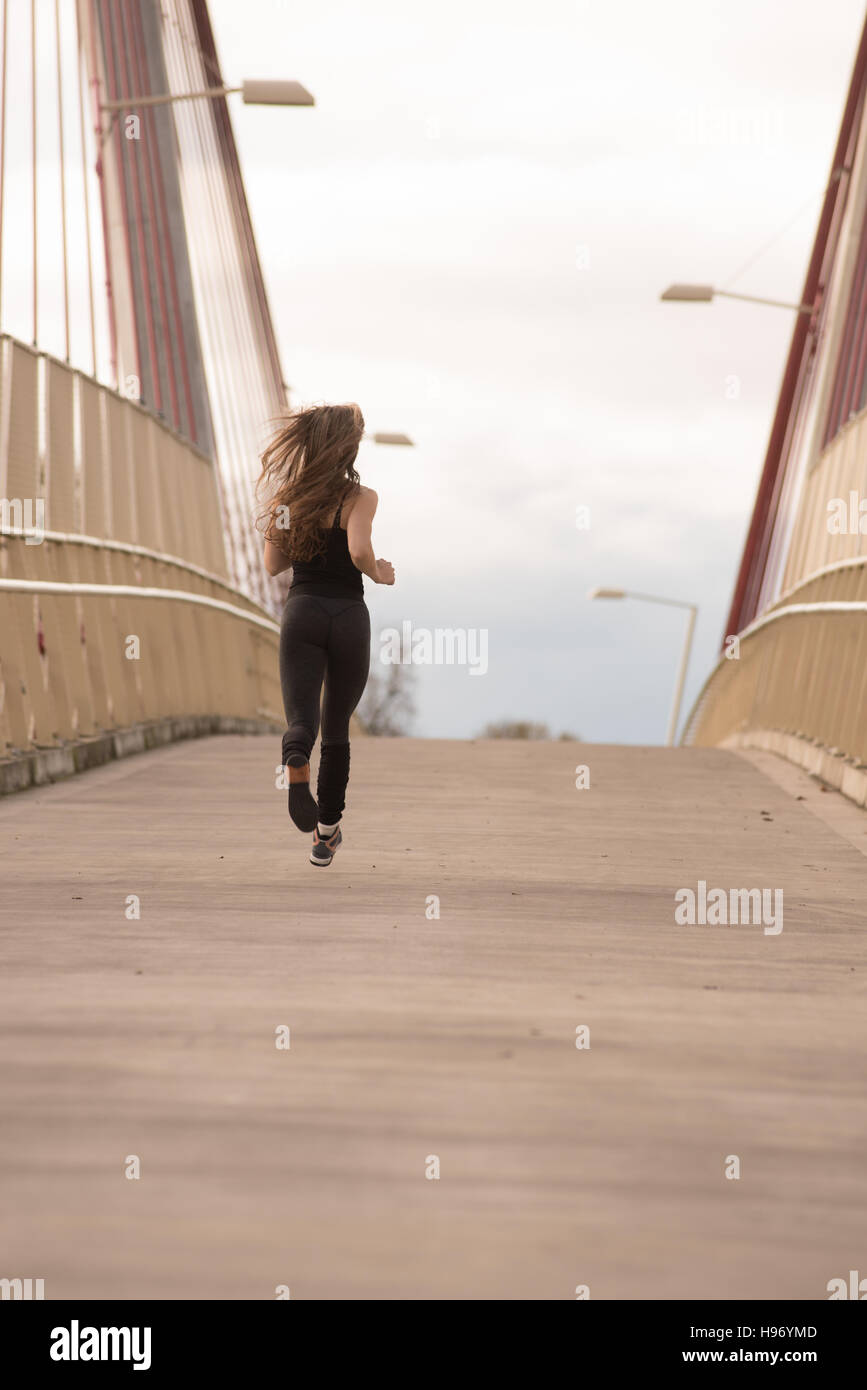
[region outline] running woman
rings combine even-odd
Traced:
[[[318,406],[293,412],[284,420],[263,455],[260,485],[269,495],[263,564],[272,577],[292,567],[291,585],[281,621],[280,674],[287,725],[281,752],[289,787],[289,813],[296,826],[314,836],[309,862],[317,866],[329,866],[342,839],[341,828],[350,763],[349,722],[367,683],[370,658],[370,618],[364,598],[363,574],[375,583],[393,585],[395,577],[391,563],[375,557],[370,533],[378,501],[376,491],[362,485],[354,465],[365,424],[358,404]],[[321,736],[317,799],[311,795],[309,758],[321,724]]]

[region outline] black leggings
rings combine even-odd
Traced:
[[[349,721],[362,695],[368,678],[370,658],[370,617],[364,599],[327,598],[316,595],[290,593],[282,617],[280,645],[280,675],[288,731],[283,735],[282,760],[284,767],[290,754],[301,753],[308,761],[320,726],[320,698],[324,681],[324,698],[321,702],[321,741],[317,799],[320,819],[324,824],[336,824],[344,810],[350,758]]]

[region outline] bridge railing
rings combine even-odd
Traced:
[[[683,743],[763,748],[778,753],[821,777],[862,805],[867,805],[867,556],[854,556],[831,564],[788,591],[777,602],[740,634],[731,656],[723,656],[709,676],[688,720]]]
[[[228,582],[217,478],[209,460],[146,410],[81,373],[4,335],[0,342],[0,758],[21,768],[10,776],[16,786],[40,776],[36,752],[64,754],[41,764],[63,772],[134,746],[179,735],[228,728],[275,726],[282,722],[277,659],[278,627],[271,614]]]
[[[816,773],[863,805],[867,803],[867,409],[847,422],[823,451],[804,480],[790,540],[781,596],[744,630],[710,674],[688,720],[683,739],[685,743],[759,747],[772,750]]]
[[[823,451],[805,479],[789,548],[783,582],[784,589],[789,590],[809,577],[842,560],[853,559],[867,553],[867,411],[862,411],[845,425]],[[865,511],[859,516],[859,505],[863,500]]]

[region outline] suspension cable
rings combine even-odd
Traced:
[[[7,70],[8,0],[3,0],[2,9],[2,42],[3,46],[2,67],[2,93],[0,93],[0,329],[2,329],[3,252],[4,210],[5,198],[5,162],[6,128]]]
[[[76,15],[78,42],[78,96],[83,185],[84,211],[91,343],[92,361],[92,375],[96,379],[98,370],[97,355],[92,247],[90,217],[89,186],[87,162],[84,84],[82,80],[83,38],[81,10],[81,0],[76,0]]]
[[[65,340],[65,359],[68,364],[70,360],[70,333],[67,219],[64,150],[63,88],[62,77],[61,38],[59,0],[55,0],[55,16],[58,110],[61,209]]]
[[[31,0],[30,8],[31,14],[31,129],[32,151],[32,266],[33,270],[32,293],[33,345],[38,346],[38,238],[37,234],[38,216],[37,161],[37,74],[36,51],[36,23],[35,0]]]

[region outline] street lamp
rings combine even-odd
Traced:
[[[710,302],[716,297],[723,297],[788,309],[807,314],[812,314],[816,306],[812,305],[795,304],[722,290],[709,285],[675,284],[668,287],[660,296],[662,301],[690,302]]]
[[[316,103],[313,95],[299,82],[291,80],[246,80],[239,86],[221,86],[174,94],[131,96],[101,103],[101,110],[116,112],[140,107],[161,105],[196,99],[212,99],[240,92],[244,104],[294,106],[312,106]]]
[[[377,444],[415,447],[412,439],[404,433],[380,432],[374,432],[364,436]]]
[[[669,599],[617,588],[594,588],[588,596],[591,600],[598,599],[623,599],[628,598],[689,609],[687,628],[678,671],[666,740],[666,747],[674,745],[680,714],[681,701],[690,654],[694,628],[698,610],[697,605],[688,602]]]

